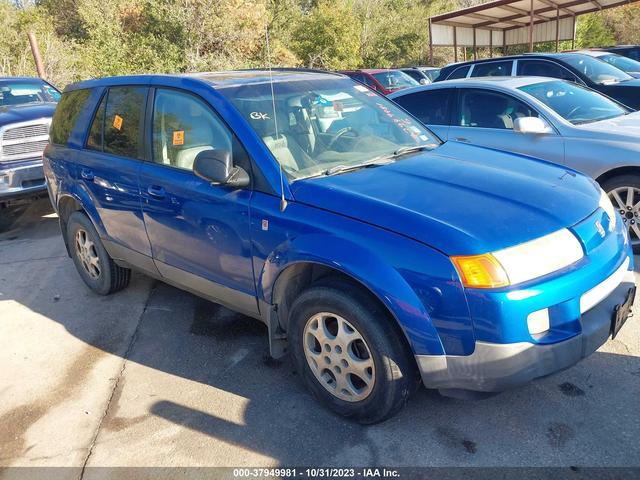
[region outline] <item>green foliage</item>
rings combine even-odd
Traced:
[[[361,64],[359,35],[360,31],[360,21],[353,14],[353,4],[349,1],[329,1],[323,0],[302,17],[298,25],[293,31],[293,50],[306,65],[310,67],[333,69],[347,68]]]
[[[135,73],[178,72],[259,67],[266,65],[265,32],[269,30],[271,63],[277,66],[306,66],[332,69],[401,66],[428,63],[428,35],[427,20],[430,15],[482,2],[478,0],[31,0],[27,2],[0,0],[0,75],[35,75],[35,69],[26,34],[34,31],[39,42],[47,78],[59,87],[84,78]],[[640,43],[640,7],[631,5],[579,17],[576,47],[622,43]],[[434,51],[437,64],[453,61],[453,48],[438,48]],[[541,45],[537,48],[553,49],[555,45]]]
[[[591,13],[579,17],[576,29],[576,48],[584,48],[611,45],[615,44],[616,40],[612,30],[606,26],[604,17],[598,13]]]

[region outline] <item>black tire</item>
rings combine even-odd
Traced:
[[[602,189],[608,194],[616,189],[629,187],[633,188],[637,191],[633,201],[634,204],[640,202],[640,179],[640,175],[629,174],[612,177],[601,184]],[[632,241],[634,253],[640,253],[640,237],[631,229],[629,233]],[[625,214],[632,215],[633,215],[633,218],[625,218],[624,214],[620,214],[629,226],[630,222],[640,222],[640,211],[625,211]],[[618,211],[622,210],[615,200],[611,200],[614,206]],[[626,201],[626,197],[622,199]]]
[[[101,295],[108,295],[124,288],[129,284],[132,270],[118,266],[106,251],[90,219],[83,212],[73,212],[70,216],[67,222],[67,240],[71,256],[80,275],[87,286],[95,292]],[[88,269],[84,266],[78,249],[76,245],[76,236],[79,231],[85,232],[87,239],[93,243],[93,251],[99,260],[100,271],[96,276],[92,276]]]
[[[293,363],[308,388],[317,399],[335,413],[363,424],[371,424],[383,421],[397,413],[406,403],[419,384],[415,361],[401,337],[402,333],[395,328],[386,311],[382,309],[374,299],[353,285],[341,282],[336,284],[313,286],[305,291],[294,301],[290,311],[288,331],[289,345]],[[328,391],[315,376],[305,356],[304,345],[304,333],[307,321],[320,312],[329,312],[338,315],[349,322],[363,338],[371,354],[375,368],[375,380],[368,396],[361,401],[344,401]]]

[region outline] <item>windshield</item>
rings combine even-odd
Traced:
[[[616,54],[608,54],[598,57],[598,58],[628,73],[640,73],[640,62],[624,56]]]
[[[415,86],[419,85],[419,83],[411,77],[403,72],[395,70],[388,71],[385,71],[373,74],[373,76],[377,81],[381,83],[384,88],[391,90]]]
[[[34,103],[57,102],[60,98],[60,93],[54,88],[45,82],[39,81],[10,81],[8,82],[0,82],[0,106],[18,105]]]
[[[337,77],[330,79],[280,81],[273,84],[275,108],[275,116],[271,94],[271,88],[269,82],[228,87],[217,87],[218,91],[228,98],[257,132],[290,179],[294,180],[331,173],[332,167],[354,167],[368,163],[384,156],[392,156],[405,147],[436,148],[440,143],[436,136],[389,100],[350,79]]]
[[[568,82],[558,80],[526,85],[518,89],[530,95],[545,104],[569,122],[578,125],[613,118],[626,114],[630,112],[617,103],[596,92]]]
[[[621,70],[601,60],[586,55],[576,54],[572,54],[562,58],[564,61],[583,74],[596,84],[608,84],[626,81],[633,78]]]

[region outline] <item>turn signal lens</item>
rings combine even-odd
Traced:
[[[509,282],[508,276],[500,263],[490,254],[482,254],[484,255],[464,256],[453,256],[451,259],[455,266],[460,276],[464,286],[470,288],[494,288],[508,286]]]

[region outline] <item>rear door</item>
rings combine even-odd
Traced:
[[[133,85],[111,87],[105,90],[90,122],[89,130],[82,153],[77,156],[77,179],[81,187],[88,191],[107,235],[106,244],[111,254],[117,258],[123,258],[130,254],[138,257],[131,262],[142,268],[152,267],[151,252],[142,217],[140,192],[138,182],[138,175],[144,157],[142,140],[146,99],[149,89],[145,86]]]
[[[542,134],[529,134],[517,133],[513,131],[513,121],[519,117],[540,117],[539,113],[532,107],[512,96],[501,92],[484,89],[457,89],[456,111],[449,132],[449,139],[465,143],[519,153],[558,163],[564,162],[564,139],[556,133]]]
[[[222,185],[213,185],[193,173],[193,165],[198,152],[214,149],[223,149],[231,152],[235,164],[241,166],[251,175],[251,165],[245,150],[227,126],[209,104],[194,94],[179,89],[157,87],[149,102],[151,115],[146,128],[151,159],[141,167],[140,177],[145,225],[152,248],[154,261],[161,275],[170,282],[249,315],[258,313],[251,254],[249,206],[252,194],[251,188],[238,189]]]
[[[400,96],[392,100],[397,103],[408,111],[439,136],[444,141],[448,140],[450,121],[452,116],[453,104],[452,100],[454,89],[446,88],[440,89],[431,89]]]

